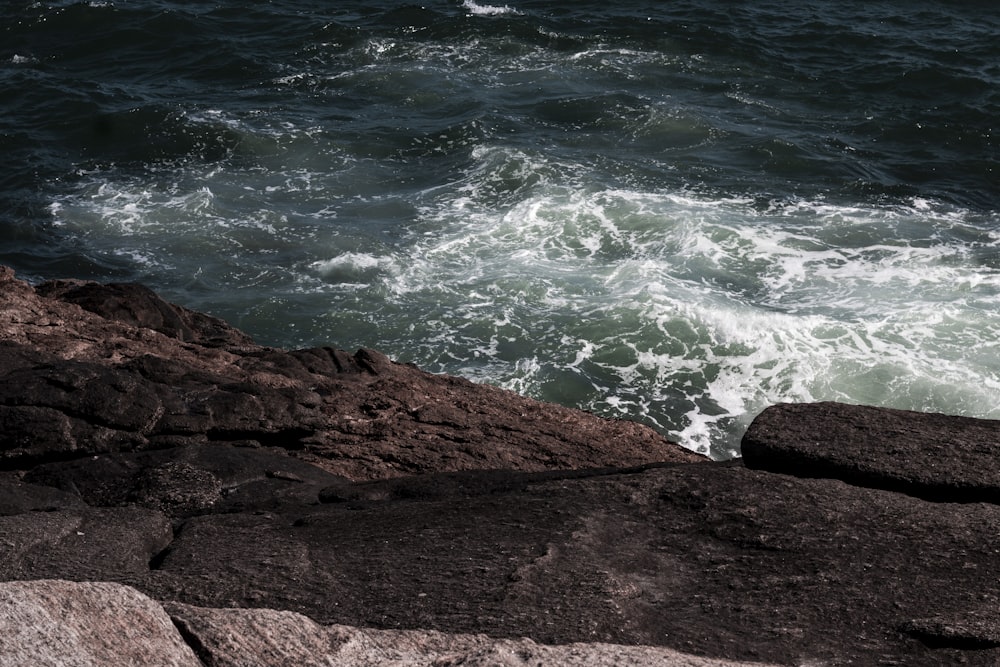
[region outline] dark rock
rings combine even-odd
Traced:
[[[996,648],[1000,647],[1000,618],[995,607],[979,613],[969,612],[953,615],[939,615],[931,618],[913,619],[902,624],[903,631],[916,637],[929,646],[936,647],[947,647],[974,650]]]
[[[147,287],[139,284],[103,284],[74,280],[56,280],[41,284],[35,289],[39,295],[77,305],[106,319],[156,331],[170,337],[207,346],[229,346],[252,345],[251,338],[227,325],[221,320],[168,303]]]
[[[477,470],[394,478],[367,482],[353,483],[347,480],[337,480],[335,484],[320,490],[319,501],[325,503],[336,503],[348,501],[429,500],[459,499],[487,495],[514,493],[526,490],[531,485],[563,480],[570,480],[614,474],[631,474],[658,467],[664,467],[671,464],[651,464],[630,468],[596,468],[534,472],[524,472],[508,470]]]
[[[1000,508],[986,504],[934,504],[894,492],[856,488],[836,480],[810,480],[747,470],[738,464],[703,464],[649,469],[637,473],[539,481],[504,492],[470,496],[466,488],[429,499],[389,499],[355,511],[336,505],[301,507],[298,511],[214,514],[187,519],[152,571],[110,563],[77,572],[80,577],[126,581],[157,598],[213,607],[267,607],[304,613],[317,622],[528,637],[542,643],[604,642],[633,645],[664,645],[699,655],[792,664],[876,664],[937,665],[962,660],[969,664],[996,664],[1000,650],[986,645],[970,653],[961,642],[940,645],[926,639],[963,615],[982,619],[974,632],[983,636],[997,619],[1000,585],[992,574],[1000,564],[993,541],[1000,524]],[[70,576],[62,550],[46,560],[36,557],[21,576]],[[44,534],[67,533],[50,526]]]
[[[22,478],[29,483],[49,486],[79,497],[85,503],[95,507],[124,505],[133,487],[132,477],[137,474],[133,466],[129,465],[123,457],[111,455],[97,455],[38,465],[27,471]]]
[[[6,516],[35,511],[50,511],[69,508],[82,508],[84,504],[78,494],[68,493],[46,485],[37,485],[23,482],[21,474],[9,473],[0,473],[0,516]]]
[[[320,490],[334,484],[350,484],[347,480],[291,457],[279,449],[246,449],[224,444],[207,444],[200,446],[189,445],[141,452],[115,453],[38,465],[27,471],[22,478],[28,483],[43,484],[77,495],[92,506],[121,506],[133,504],[162,511],[173,518],[213,511],[246,511],[275,508],[283,504],[306,505],[317,503]]]
[[[589,414],[537,402],[500,389],[426,373],[366,349],[352,355],[326,347],[290,352],[253,345],[248,337],[220,321],[167,303],[146,288],[135,285],[102,285],[78,281],[56,281],[33,289],[0,266],[0,462],[17,467],[84,456],[211,442],[283,448],[342,477],[365,480],[436,471],[493,468],[539,470],[701,459],[645,427],[633,423],[604,420]]]
[[[114,580],[127,582],[134,578],[145,579],[148,574],[150,561],[170,544],[173,537],[171,523],[162,513],[140,508],[71,508],[52,511],[23,513],[0,517],[0,580],[47,578],[82,580]]]
[[[319,622],[396,629],[421,629],[530,638],[543,643],[601,642],[666,646],[709,657],[782,663],[938,665],[961,658],[971,664],[996,664],[1000,651],[989,647],[970,654],[955,646],[932,646],[902,629],[907,620],[932,618],[947,609],[952,618],[972,610],[998,621],[1000,582],[992,574],[1000,565],[994,542],[1000,527],[1000,506],[936,504],[893,492],[853,487],[837,480],[801,479],[746,469],[738,464],[682,465],[573,479],[553,479],[511,484],[507,493],[486,487],[484,495],[470,495],[466,486],[424,498],[387,494],[377,502],[329,504],[290,513],[207,515],[187,521],[144,590],[157,597],[213,607],[263,606],[300,612]]]
[[[540,403],[488,386],[426,373],[366,349],[352,355],[326,347],[290,352],[255,345],[224,324],[163,303],[139,288],[104,289],[85,282],[36,290],[0,270],[0,580],[56,578],[123,582],[158,600],[169,600],[177,623],[208,665],[234,659],[225,637],[240,637],[265,655],[294,660],[297,649],[275,645],[281,631],[309,646],[330,640],[342,658],[352,636],[365,643],[394,632],[399,641],[453,647],[457,654],[425,652],[414,658],[453,664],[527,664],[530,660],[571,664],[571,657],[541,644],[580,645],[601,665],[598,647],[616,643],[623,663],[633,658],[626,646],[666,647],[709,658],[794,664],[1000,665],[1000,578],[997,422],[834,404],[775,406],[754,420],[744,442],[744,461],[713,463],[680,449],[645,427]],[[370,628],[359,634],[319,626],[328,623]],[[469,654],[454,634],[480,637]],[[410,653],[374,654],[408,664]]]
[[[160,510],[169,515],[185,515],[209,510],[221,499],[222,483],[212,472],[193,466],[189,463],[172,461],[153,467],[142,467],[134,479],[128,499],[142,506]]]
[[[768,408],[753,421],[742,441],[743,460],[748,467],[809,477],[838,478],[854,484],[898,491],[940,502],[1000,502],[1000,421],[996,421],[833,403],[778,405]]]

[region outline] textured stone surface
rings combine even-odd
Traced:
[[[290,646],[256,632],[261,651],[296,652],[330,640],[340,655],[359,642],[398,664],[524,664],[571,661],[577,649],[600,665],[611,648],[626,665],[637,651],[670,649],[707,659],[798,665],[1000,665],[1000,553],[996,422],[832,404],[774,406],[758,417],[747,432],[744,461],[709,463],[635,424],[605,420],[452,378],[432,376],[366,349],[352,355],[328,347],[288,352],[260,347],[219,321],[167,304],[144,288],[63,281],[34,289],[0,272],[0,580],[61,579],[121,582],[171,606],[188,639],[223,660],[222,617],[231,633],[251,632],[253,624],[292,624]],[[264,608],[247,617],[238,609]]]
[[[159,512],[137,508],[96,508],[84,507],[0,516],[0,580],[43,578],[63,578],[75,580],[128,580],[135,577],[144,578],[148,575],[150,561],[172,542],[172,527],[167,518]]]
[[[930,646],[961,648],[975,650],[1000,648],[1000,621],[994,605],[986,604],[984,608],[977,611],[938,615],[933,617],[913,619],[904,622],[900,627],[906,632],[920,639]]]
[[[913,619],[978,614],[995,623],[1000,605],[1000,583],[993,574],[1000,566],[995,536],[1000,530],[1000,508],[986,504],[936,504],[889,491],[853,487],[837,480],[800,479],[747,469],[739,465],[702,464],[650,469],[638,473],[533,482],[505,493],[420,499],[393,497],[330,504],[287,514],[202,516],[188,521],[145,586],[152,594],[165,598],[182,596],[202,606],[269,606],[298,611],[324,623],[529,637],[542,643],[598,642],[665,646],[702,656],[783,663],[941,664],[956,660],[964,644],[928,644],[906,627]],[[972,664],[994,664],[1000,653],[988,647],[962,657]],[[261,545],[249,555],[243,546],[254,541]]]
[[[198,446],[192,445],[145,451],[104,454],[34,466],[21,477],[23,482],[32,484],[32,489],[57,488],[94,506],[115,506],[136,505],[159,510],[173,517],[203,513],[273,509],[285,504],[302,505],[318,502],[320,491],[329,487],[342,487],[352,485],[348,480],[289,456],[279,448],[250,448],[219,444]],[[4,488],[0,484],[0,500]]]
[[[743,458],[746,466],[802,476],[835,478],[866,486],[896,490],[936,501],[1000,503],[1000,421],[994,421],[834,403],[776,405],[767,409],[753,421],[742,441]]]
[[[435,484],[435,476],[363,484],[364,493],[338,503],[284,504],[277,509],[202,514],[176,521],[172,540],[158,553],[152,544],[111,559],[118,549],[136,542],[138,518],[159,516],[148,509],[96,509],[86,525],[77,511],[35,512],[0,518],[5,541],[28,533],[10,529],[15,522],[52,537],[0,558],[0,578],[110,579],[128,583],[156,598],[206,607],[261,607],[299,612],[320,623],[530,639],[542,644],[591,643],[662,646],[705,657],[786,664],[997,664],[1000,650],[993,644],[1000,606],[999,507],[991,504],[932,503],[892,491],[854,487],[839,480],[803,479],[727,464],[708,463],[651,468],[627,473],[503,476],[503,484]],[[104,547],[90,546],[77,530]]]
[[[447,666],[482,667],[536,667],[540,665],[571,667],[643,667],[653,665],[665,667],[736,667],[749,664],[700,658],[660,647],[615,645],[596,643],[549,646],[526,640],[500,640],[481,635],[466,635],[424,631],[384,631],[335,625],[322,626],[299,614],[263,609],[208,609],[173,603],[166,606],[182,634],[197,651],[205,665],[212,667],[244,667],[248,665],[295,665],[299,667],[442,667]]]
[[[65,492],[47,485],[38,485],[22,482],[23,474],[16,472],[0,472],[0,516],[19,514],[32,511],[51,511],[62,508],[81,508],[85,506],[84,502],[75,494]]]
[[[338,626],[323,626],[299,614],[265,609],[209,609],[168,602],[165,607],[129,587],[111,583],[38,580],[0,583],[0,663],[5,667],[37,667],[45,664],[66,667],[274,667],[443,667],[447,665],[471,667],[534,667],[538,665],[564,665],[568,667],[620,667],[654,665],[666,667],[741,667],[747,663],[709,660],[658,647],[620,646],[595,643],[545,647],[530,640],[496,640],[483,635],[464,635],[419,631],[384,631]]]
[[[25,581],[0,583],[0,663],[5,667],[37,667],[45,665],[67,667],[202,667],[202,663],[181,637],[161,606],[131,588],[111,583],[91,583],[81,584],[63,581]]]

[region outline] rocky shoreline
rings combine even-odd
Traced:
[[[352,354],[330,347],[291,351],[262,347],[220,320],[167,303],[145,287],[59,280],[32,287],[0,266],[0,582],[0,664],[371,665],[734,665],[883,665],[1000,664],[1000,422],[827,403],[772,406],[746,432],[742,461],[709,462],[635,423],[612,421],[394,362],[370,349]]]

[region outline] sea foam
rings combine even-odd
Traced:
[[[998,418],[1000,387],[1000,223],[995,206],[995,49],[988,24],[970,31],[950,19],[967,11],[941,2],[933,8],[949,31],[883,21],[877,39],[858,32],[855,18],[817,3],[809,19],[762,4],[746,9],[755,20],[734,24],[713,8],[663,5],[654,16],[626,6],[525,7],[468,1],[417,8],[386,3],[339,5],[262,3],[253,12],[123,3],[110,12],[75,3],[71,10],[100,14],[102,31],[78,31],[67,7],[35,4],[11,30],[7,194],[12,198],[1,214],[10,260],[49,270],[54,255],[85,278],[143,281],[181,303],[222,316],[269,345],[371,346],[432,371],[458,374],[610,416],[642,420],[686,445],[724,458],[735,454],[745,425],[764,406],[780,401],[839,400]],[[884,61],[886,47],[920,62],[926,86],[895,87],[913,62]],[[857,65],[842,69],[844,47]],[[960,54],[964,75],[953,77]]]
[[[493,16],[515,14],[519,14],[519,11],[507,5],[500,6],[492,5],[482,5],[477,3],[473,0],[464,0],[462,7],[467,10],[470,14],[478,16]]]

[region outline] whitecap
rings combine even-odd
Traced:
[[[468,11],[470,15],[481,16],[495,16],[512,14],[517,16],[522,13],[508,5],[499,6],[491,5],[481,5],[472,0],[464,0],[462,7]]]
[[[381,272],[393,266],[393,260],[389,257],[383,257],[361,252],[345,252],[329,259],[316,261],[310,263],[309,267],[322,276],[324,280],[332,283],[355,284],[366,284],[372,280]]]
[[[480,161],[454,189],[420,211],[436,231],[419,236],[399,278],[406,288],[390,292],[400,304],[427,299],[441,304],[437,328],[462,334],[438,341],[463,360],[437,369],[477,376],[540,398],[566,400],[567,383],[593,388],[574,393],[576,405],[607,415],[627,415],[653,425],[693,449],[728,458],[738,451],[738,438],[751,418],[769,404],[787,401],[837,400],[999,417],[1000,367],[988,351],[1000,332],[1000,271],[977,261],[968,243],[938,240],[958,223],[975,248],[996,250],[997,238],[970,216],[925,200],[908,207],[842,205],[821,201],[783,202],[764,207],[749,197],[710,198],[685,190],[659,193],[565,187],[566,176],[545,177],[559,167],[547,159],[499,147],[480,147],[472,152]],[[487,296],[474,307],[448,309],[471,291]],[[507,207],[495,183],[511,188]],[[530,163],[534,179],[525,181],[521,168]],[[424,329],[417,323],[411,333],[418,338]]]

